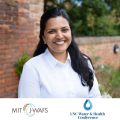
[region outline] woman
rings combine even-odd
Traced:
[[[41,18],[40,27],[40,37],[39,35],[40,40],[32,58],[27,62],[25,63],[22,74],[20,79],[18,91],[18,97],[21,98],[99,98],[101,97],[99,89],[97,80],[95,76],[90,58],[80,52],[76,43],[75,43],[70,23],[70,19],[66,12],[62,9],[58,8],[52,8],[43,14]]]

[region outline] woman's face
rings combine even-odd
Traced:
[[[64,18],[60,16],[57,16],[59,17],[49,19],[46,24],[46,27],[44,31],[44,36],[42,36],[42,37],[44,41],[45,42],[47,43],[49,51],[53,54],[57,53],[61,53],[66,52],[67,49],[71,43],[71,39],[72,39],[71,35],[71,31],[68,21]]]

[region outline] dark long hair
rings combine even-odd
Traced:
[[[57,16],[61,16],[65,18],[68,22],[71,30],[72,40],[70,45],[67,50],[69,52],[71,59],[71,65],[74,71],[77,72],[81,80],[83,86],[89,86],[89,91],[90,91],[93,85],[93,70],[89,68],[88,64],[88,60],[92,63],[90,58],[84,54],[81,53],[74,39],[72,30],[69,16],[68,15],[63,9],[59,8],[53,8],[49,10],[44,13],[41,18],[40,25],[40,34],[39,36],[40,40],[36,49],[33,55],[33,57],[34,57],[45,52],[46,48],[48,47],[46,43],[45,45],[42,38],[43,35],[44,37],[44,31],[46,26],[46,22],[51,18],[56,18]]]

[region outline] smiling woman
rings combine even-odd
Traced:
[[[40,40],[32,58],[27,62],[25,63],[20,80],[19,84],[18,93],[18,97],[21,98],[99,98],[101,97],[99,89],[97,80],[95,76],[91,60],[89,57],[81,53],[77,45],[74,40],[74,39],[70,22],[70,19],[66,12],[62,9],[58,8],[52,8],[43,14],[41,18],[40,25],[40,37],[39,35]]]
[[[49,19],[46,24],[46,28],[45,28],[43,37],[42,37],[44,41],[44,44],[45,42],[48,46],[48,48],[51,53],[55,58],[61,62],[65,63],[64,62],[66,61],[67,55],[66,51],[67,49],[71,43],[71,38],[72,40],[71,34],[71,30],[69,26],[68,21],[64,18],[60,16],[57,16],[59,17]],[[58,57],[59,56],[61,57]]]

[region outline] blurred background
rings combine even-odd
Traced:
[[[120,39],[120,0],[0,0],[0,98],[16,98],[18,93],[18,85],[20,76],[22,72],[23,66],[27,60],[31,58],[39,40],[40,24],[40,19],[42,14],[49,9],[54,7],[58,7],[62,8],[67,12],[70,17],[74,35],[76,43],[77,43],[81,52],[89,56],[92,60],[95,69],[95,73],[99,83],[99,87],[103,98],[120,98]]]

